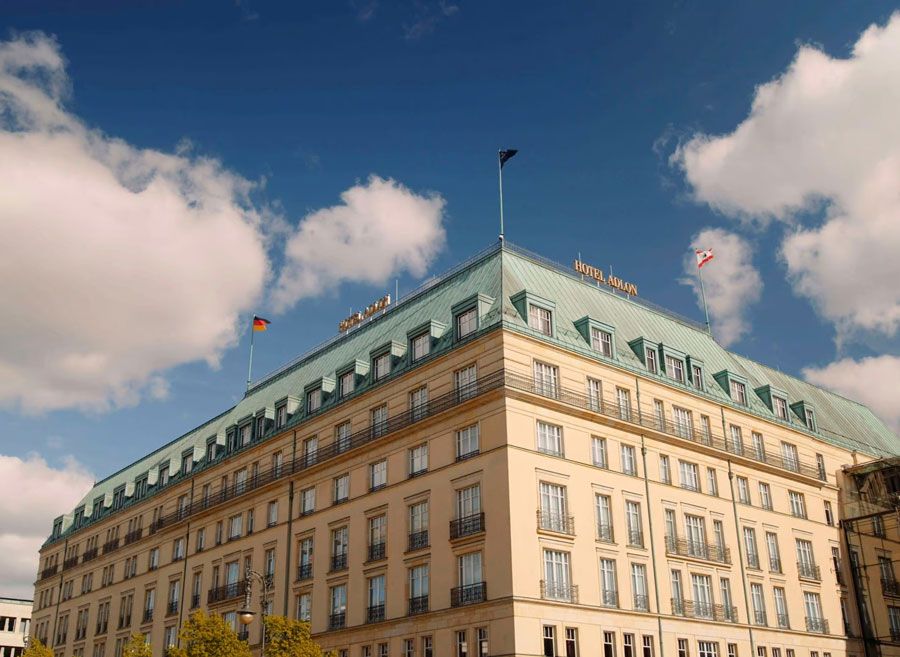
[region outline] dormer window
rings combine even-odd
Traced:
[[[746,390],[746,386],[742,382],[731,380],[730,383],[730,395],[733,402],[743,405],[747,405]]]
[[[159,475],[157,483],[158,486],[164,486],[168,483],[169,479],[169,467],[170,466],[166,465],[159,468]]]
[[[413,362],[417,361],[426,356],[430,353],[431,340],[431,336],[429,332],[424,332],[411,339],[411,353]]]
[[[612,352],[613,348],[612,343],[612,333],[595,327],[591,327],[591,341],[592,347],[606,357],[612,357]]]
[[[53,524],[53,530],[52,532],[54,537],[60,536],[62,532],[62,519],[56,519]]]
[[[181,465],[181,469],[180,471],[183,476],[190,473],[192,469],[193,465],[193,456],[191,452],[182,456]]]
[[[773,396],[772,399],[774,412],[777,417],[785,421],[789,421],[788,412],[788,407],[787,400],[781,397]]]
[[[215,460],[217,453],[217,444],[214,438],[207,442],[206,449],[205,459],[208,464]]]
[[[816,431],[816,426],[814,412],[811,408],[804,408],[805,423],[808,429],[812,431]]]
[[[93,503],[92,510],[92,518],[95,519],[99,516],[102,510],[103,506],[104,499],[102,496],[95,499]]]
[[[245,446],[249,444],[251,439],[251,433],[252,427],[250,423],[248,423],[239,428],[240,442],[240,446]]]
[[[339,394],[342,399],[354,391],[354,388],[355,371],[350,371],[341,375],[339,379]]]
[[[262,438],[266,432],[266,418],[263,414],[256,419],[256,439]]]
[[[124,503],[125,495],[125,487],[123,486],[114,491],[113,496],[113,510],[118,509],[122,507]]]
[[[657,355],[655,351],[648,349],[645,354],[646,358],[646,364],[648,372],[653,374],[657,374],[659,370],[657,359]]]
[[[145,475],[135,480],[135,486],[133,496],[136,499],[141,499],[146,495],[148,487],[148,477]]]
[[[684,383],[685,381],[684,362],[680,359],[668,355],[665,357],[666,371],[671,378],[680,383]]]
[[[387,376],[390,371],[390,353],[388,352],[375,357],[373,361],[373,365],[374,379],[377,381]]]
[[[458,314],[456,318],[456,323],[457,339],[461,339],[469,335],[477,330],[478,318],[477,307],[473,307]]]
[[[284,404],[276,407],[275,413],[276,429],[283,427],[286,423],[287,419],[287,406],[288,405]]]
[[[312,413],[317,411],[321,408],[322,398],[321,388],[317,387],[307,392],[306,399],[306,403],[307,413]]]
[[[701,366],[697,365],[692,365],[692,383],[694,388],[698,390],[703,390],[703,371]]]
[[[536,330],[545,335],[552,336],[552,312],[548,309],[533,304],[529,304],[529,325],[532,329]]]

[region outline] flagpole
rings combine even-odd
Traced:
[[[249,357],[248,373],[246,385],[246,389],[249,390],[251,384],[252,362],[253,358],[253,354],[254,338],[255,332],[253,324],[253,319],[251,319],[251,337]]]
[[[698,269],[698,273],[701,291],[701,295],[705,314],[707,332],[712,336],[708,310],[707,303],[705,295],[705,291],[702,276],[702,265]]]
[[[498,152],[498,162],[499,184],[500,215],[500,231],[499,238],[501,242],[504,240],[504,223],[503,200],[502,164],[499,150]]]

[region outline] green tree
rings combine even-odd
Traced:
[[[216,614],[208,615],[201,610],[194,613],[184,623],[179,633],[181,648],[169,648],[166,653],[167,657],[251,657],[251,653],[247,643],[239,639],[237,635],[225,621],[222,617]]]
[[[151,647],[147,641],[145,635],[140,633],[134,633],[123,646],[122,657],[153,657]]]
[[[330,653],[324,653],[319,645],[312,640],[309,623],[290,619],[282,616],[267,616],[265,620],[267,632],[267,641],[265,657],[330,657]]]
[[[42,643],[39,639],[32,637],[29,644],[28,648],[23,652],[22,657],[53,657],[53,651]]]

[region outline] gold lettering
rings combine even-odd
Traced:
[[[631,296],[638,296],[638,289],[635,284],[625,281],[619,277],[611,275],[607,278],[603,271],[576,258],[573,263],[573,269],[583,276],[591,278],[614,289],[619,290]]]

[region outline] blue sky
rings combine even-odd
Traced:
[[[503,2],[430,1],[364,2],[54,2],[6,0],[0,18],[6,40],[34,30],[53,36],[66,63],[64,109],[87,126],[138,148],[174,153],[189,140],[191,157],[210,156],[247,181],[266,181],[252,192],[252,205],[279,216],[283,227],[269,233],[270,268],[278,275],[285,258],[278,245],[306,215],[340,204],[341,193],[375,175],[394,180],[415,195],[440,194],[446,242],[424,269],[435,274],[495,241],[497,230],[496,149],[515,146],[521,153],[505,169],[507,238],[566,264],[577,254],[638,284],[642,297],[701,320],[692,288],[679,282],[695,234],[712,227],[739,236],[705,271],[728,270],[725,254],[736,253],[720,293],[749,301],[732,349],[792,373],[850,358],[900,353],[893,325],[858,322],[848,331],[846,311],[822,311],[823,298],[796,288],[803,267],[780,256],[786,234],[799,226],[820,227],[828,216],[826,201],[789,212],[770,204],[753,216],[722,174],[699,171],[689,184],[683,169],[668,162],[679,144],[693,144],[702,159],[702,143],[689,141],[694,134],[727,135],[747,118],[756,87],[787,71],[802,44],[814,44],[832,58],[846,58],[866,27],[887,22],[895,3]],[[70,454],[100,478],[230,406],[242,392],[246,375],[247,333],[232,347],[220,348],[218,369],[198,357],[180,355],[152,380],[167,394],[138,394],[100,409],[74,404],[27,410],[13,392],[0,402],[0,454],[21,458],[38,451],[52,467],[63,467]],[[305,296],[278,313],[267,291],[252,306],[274,321],[269,332],[258,336],[254,370],[258,376],[335,334],[338,320],[394,287],[392,273],[385,284],[366,281],[323,282],[321,296]],[[193,322],[190,311],[176,320],[147,315],[162,350]],[[733,271],[740,252],[763,286],[757,302],[745,286],[747,272]],[[115,303],[91,309],[96,322],[115,327],[123,318]],[[422,277],[401,271],[400,291],[411,289]],[[27,282],[27,267],[5,283]],[[149,233],[146,249],[162,248]],[[771,216],[794,215],[795,225]]]

